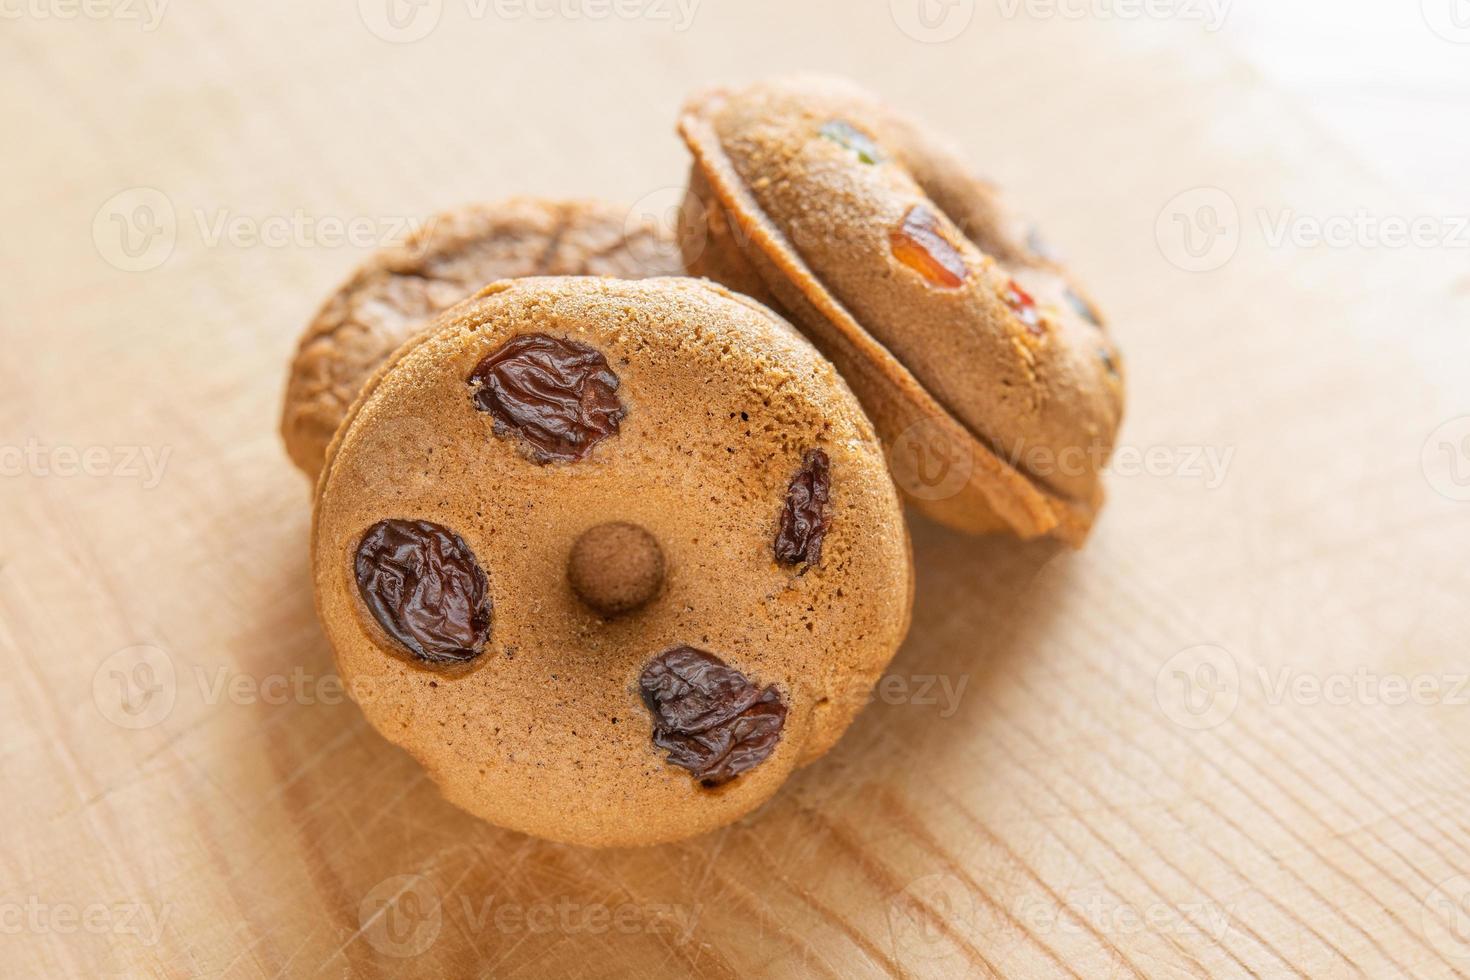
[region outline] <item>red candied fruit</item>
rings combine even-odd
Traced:
[[[1019,286],[1014,279],[1008,281],[1002,296],[1006,303],[1030,333],[1039,337],[1044,335],[1041,323],[1041,316],[1033,297]]]

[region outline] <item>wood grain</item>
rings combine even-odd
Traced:
[[[667,20],[474,15],[483,6],[445,0],[438,29],[414,44],[381,41],[349,4],[262,3],[169,5],[153,31],[122,14],[63,20],[32,4],[0,27],[3,263],[0,429],[0,733],[7,789],[0,797],[0,972],[16,976],[1076,976],[1446,976],[1470,974],[1470,722],[1466,713],[1467,443],[1470,276],[1450,225],[1464,211],[1466,51],[1434,33],[1431,6],[1237,2],[1218,32],[1175,18],[1059,17],[982,1],[959,37],[929,44],[903,32],[903,4],[704,0],[685,31]],[[657,211],[675,203],[687,160],[671,129],[681,97],[698,86],[802,66],[851,73],[942,127],[1035,213],[1094,289],[1128,359],[1131,407],[1108,507],[1086,551],[960,537],[914,518],[919,593],[913,631],[880,695],[837,749],[744,823],[674,847],[592,853],[498,831],[459,813],[339,695],[312,607],[305,564],[308,497],[273,432],[287,359],[300,326],[372,243],[444,206],[520,193],[603,196]],[[1427,246],[1274,241],[1273,229],[1359,214],[1437,220],[1440,238]],[[1174,215],[1203,222],[1223,191],[1238,247],[1191,258]],[[114,216],[162,219],[174,242],[128,256]],[[369,241],[334,243],[330,225],[356,219]]]

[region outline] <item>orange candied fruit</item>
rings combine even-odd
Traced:
[[[960,252],[943,235],[936,215],[925,204],[916,204],[909,209],[900,225],[890,231],[890,247],[895,258],[924,277],[929,282],[942,288],[957,288],[964,284],[968,269]]]

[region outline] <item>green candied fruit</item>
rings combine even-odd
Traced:
[[[884,161],[885,157],[876,143],[869,136],[842,120],[834,120],[825,124],[819,131],[819,135],[836,143],[851,151],[855,152],[862,163],[874,165]]]

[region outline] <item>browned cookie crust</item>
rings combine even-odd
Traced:
[[[1052,533],[1077,543],[1085,535],[1102,500],[1100,472],[1110,453],[1123,410],[1120,362],[1093,304],[1007,210],[993,186],[976,177],[948,147],[850,82],[821,76],[797,76],[699,96],[688,105],[679,127],[696,158],[680,234],[688,268],[778,305],[836,362],[896,454],[923,454],[937,444],[962,451],[969,475],[944,493],[927,494],[898,471],[899,482],[921,508],[948,524],[976,531],[1008,527],[1024,536]]]
[[[495,824],[558,840],[596,846],[652,844],[697,834],[735,820],[770,797],[794,769],[826,753],[859,711],[908,629],[913,570],[901,509],[874,429],[831,364],[768,309],[713,284],[691,279],[530,278],[496,284],[438,317],[369,382],[331,445],[315,508],[312,564],[319,612],[344,680],[377,730],[418,757],[450,800]]]
[[[327,446],[363,383],[384,360],[430,318],[492,281],[532,275],[588,275],[639,278],[681,273],[677,247],[652,223],[630,221],[627,209],[603,202],[514,199],[498,203],[466,206],[437,215],[405,244],[374,254],[323,306],[303,337],[290,372],[281,429],[290,458],[315,481]]]

